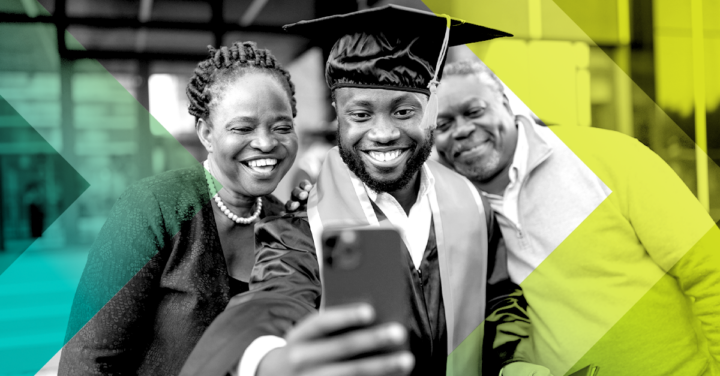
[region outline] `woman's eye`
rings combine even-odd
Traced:
[[[274,128],[276,132],[284,133],[288,133],[292,131],[293,130],[293,126],[291,125],[287,125],[287,124],[285,125],[279,125]]]
[[[233,127],[235,128],[231,128],[231,131],[235,133],[249,133],[253,131],[253,128],[251,127]]]

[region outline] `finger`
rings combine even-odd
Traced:
[[[347,328],[368,325],[372,323],[375,316],[373,308],[367,304],[357,304],[328,308],[324,312],[311,315],[302,321],[287,334],[287,342],[309,340],[321,337]]]
[[[288,201],[285,205],[286,211],[291,212],[295,211],[299,208],[300,204],[299,202],[295,201]]]
[[[389,350],[404,343],[407,337],[405,329],[399,324],[393,323],[380,326],[355,330],[339,335],[318,339],[295,349],[298,353],[292,355],[298,359],[302,359],[302,367],[326,364],[374,352],[379,352]]]
[[[291,199],[298,201],[306,200],[308,196],[308,192],[298,187],[295,187],[291,193]]]
[[[313,186],[311,182],[307,180],[302,180],[299,185],[300,188],[306,191],[310,191],[311,190]]]
[[[410,353],[405,351],[387,355],[381,355],[355,360],[331,364],[317,368],[302,374],[309,376],[358,376],[381,375],[402,375],[409,374],[412,370],[414,366],[414,356]]]

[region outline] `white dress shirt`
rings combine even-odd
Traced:
[[[277,348],[283,347],[287,344],[286,340],[280,337],[269,335],[259,337],[252,342],[246,349],[241,359],[236,372],[231,372],[231,376],[255,376],[258,367],[263,358],[271,351]]]
[[[377,205],[388,220],[399,232],[409,252],[415,268],[419,269],[428,242],[432,217],[432,212],[428,196],[430,191],[434,186],[434,177],[427,166],[424,164],[419,173],[420,185],[416,201],[408,214],[391,194],[384,192],[376,192],[363,184],[370,200]],[[352,179],[357,179],[354,175]]]

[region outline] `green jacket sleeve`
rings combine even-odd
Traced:
[[[164,225],[159,206],[152,193],[137,184],[123,193],[114,206],[98,237],[92,246],[73,303],[66,336],[67,343],[63,350],[59,368],[59,375],[90,375],[113,374],[132,370],[135,351],[143,350],[131,345],[142,343],[143,329],[152,320],[155,303],[153,291],[157,284],[151,282],[160,278],[145,268],[145,273],[138,273],[162,248],[164,241]]]

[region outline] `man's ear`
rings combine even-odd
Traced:
[[[339,118],[337,106],[335,101],[333,100],[331,103],[332,106],[334,110],[336,117],[335,115],[335,120],[338,121],[339,121]]]
[[[210,125],[205,119],[199,118],[196,123],[196,132],[199,139],[205,148],[208,153],[210,153],[213,151],[212,142],[212,130]]]
[[[503,93],[503,105],[511,116],[514,116],[512,109],[510,105],[509,100],[506,94]]]

